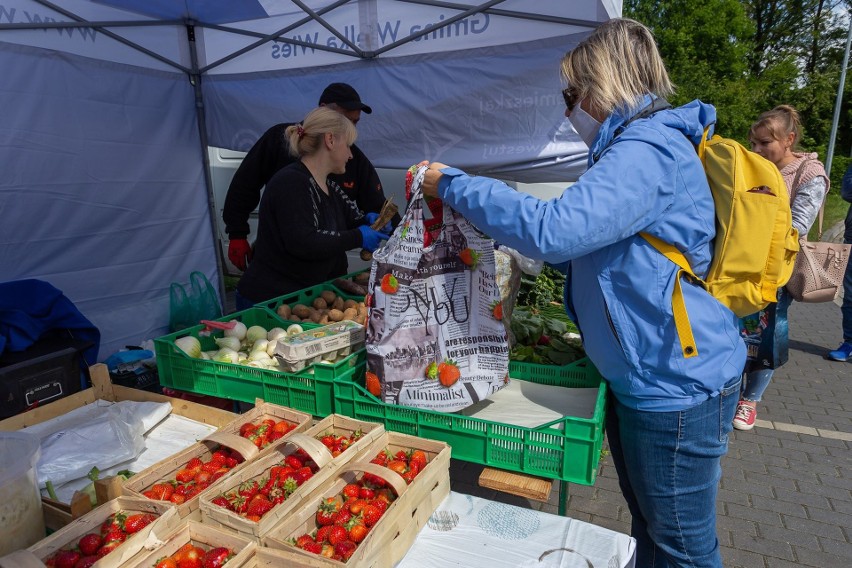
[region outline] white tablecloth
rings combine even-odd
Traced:
[[[397,568],[424,568],[453,566],[495,568],[635,568],[635,540],[630,536],[570,518],[505,504],[463,494],[451,492],[418,535],[414,543],[404,558],[397,564]]]

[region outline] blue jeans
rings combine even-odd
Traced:
[[[721,457],[727,452],[728,440],[739,396],[740,380],[738,376],[727,384],[721,394],[687,410],[672,412],[652,412],[629,409],[611,396],[606,428],[609,445],[621,488],[632,516],[631,534],[637,541],[636,566],[646,568],[690,567],[700,568],[723,568],[716,532],[716,496],[721,473]]]
[[[844,277],[843,286],[844,296],[841,308],[843,337],[844,342],[852,343],[852,261],[847,265]],[[852,206],[850,206],[845,223],[846,223],[846,231],[844,235],[844,242],[847,244],[852,244]]]
[[[761,369],[746,373],[744,376],[742,392],[742,398],[749,401],[756,402],[761,401],[762,396],[769,384],[774,373],[774,369]]]

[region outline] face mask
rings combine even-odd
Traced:
[[[587,113],[577,104],[570,114],[569,121],[588,147],[591,148],[594,141],[602,124]]]

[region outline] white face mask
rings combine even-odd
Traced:
[[[570,115],[569,120],[575,130],[580,136],[588,147],[591,148],[600,128],[602,123],[598,121],[587,113],[577,103]]]

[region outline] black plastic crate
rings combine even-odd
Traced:
[[[82,351],[89,347],[92,343],[66,338],[49,338],[40,340],[23,352],[4,352],[0,360],[0,418],[8,418],[24,411],[53,401],[80,391],[82,382],[88,378],[84,373],[85,365],[81,365]]]

